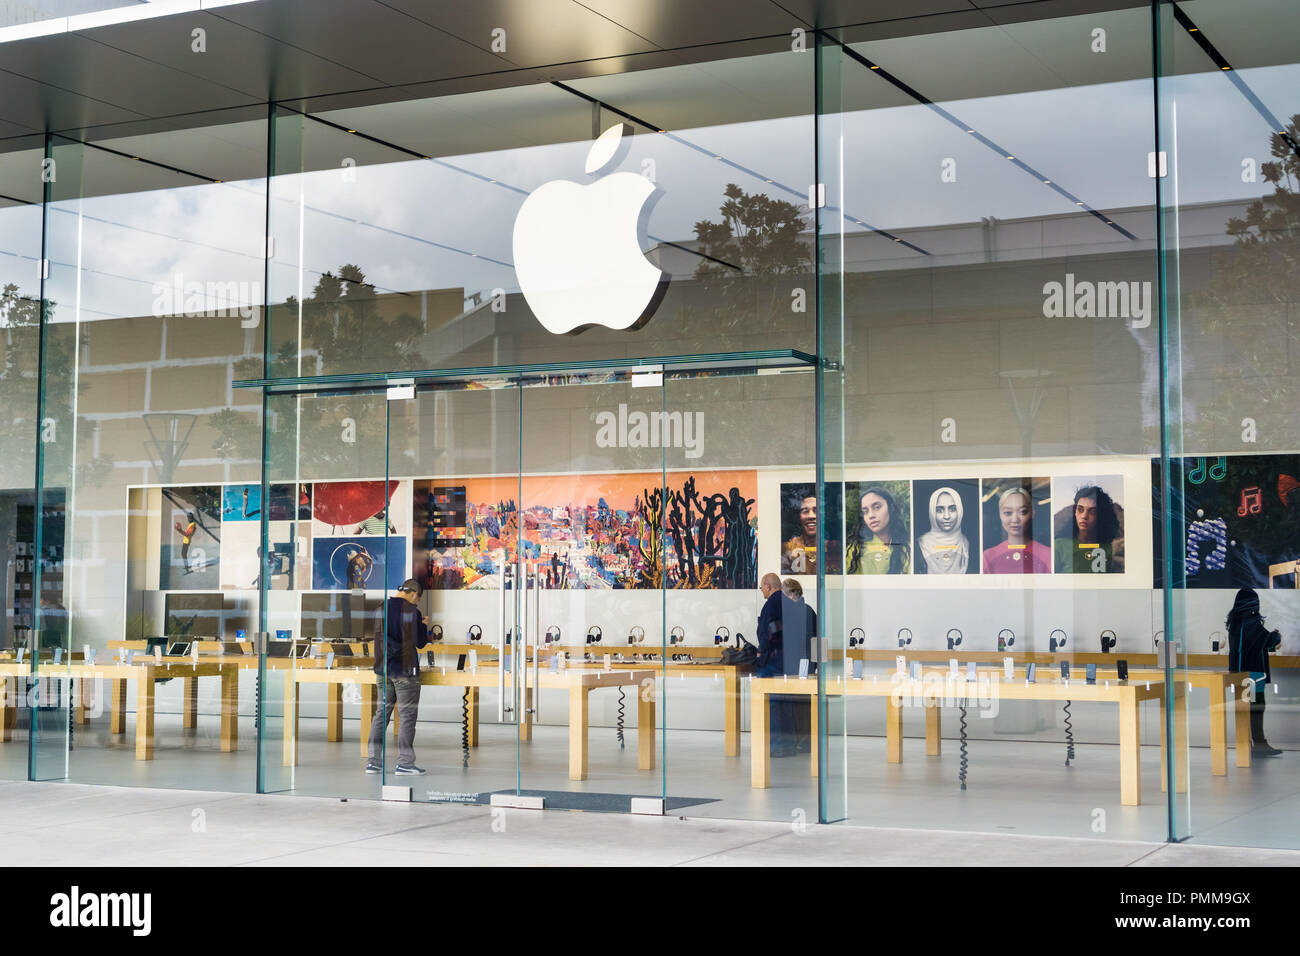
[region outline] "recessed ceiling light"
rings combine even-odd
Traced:
[[[1008,160],[1013,160],[1014,158],[1015,157],[1011,155],[1007,155],[1006,158]]]
[[[353,129],[348,129],[347,132],[351,134],[355,134],[357,130]]]
[[[1222,69],[1220,70],[1227,71],[1231,69],[1231,67],[1229,66],[1224,66],[1220,68]]]
[[[976,131],[972,128],[969,128],[965,130],[968,133],[973,133]]]
[[[872,65],[869,69],[876,70],[880,69],[881,68],[877,65]]]
[[[1043,180],[1044,184],[1049,184],[1052,182],[1048,179],[1045,179]]]

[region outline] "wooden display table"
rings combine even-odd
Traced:
[[[655,766],[655,716],[654,671],[640,669],[599,671],[575,668],[554,674],[548,670],[537,673],[540,688],[569,691],[569,776],[571,780],[587,780],[589,757],[589,692],[602,687],[634,687],[637,700],[638,769],[653,770]],[[283,756],[284,765],[291,766],[297,762],[297,729],[299,686],[306,683],[323,684],[331,688],[331,702],[337,697],[341,704],[342,685],[356,683],[362,691],[361,741],[362,755],[367,756],[371,725],[379,707],[376,698],[378,675],[369,667],[295,670],[293,681],[285,681],[285,710]],[[484,687],[497,687],[498,673],[494,666],[461,671],[423,668],[419,672],[422,686],[448,686],[468,689],[470,698],[469,737],[473,747],[478,743],[478,692]],[[531,739],[532,717],[527,711],[531,704],[533,688],[528,688],[519,732],[521,739]]]
[[[185,685],[183,727],[196,727],[197,696],[191,689],[196,687],[198,677],[219,677],[221,682],[221,719],[220,748],[224,753],[238,750],[238,668],[233,664],[172,659],[159,664],[150,657],[128,665],[121,663],[93,664],[78,663],[42,664],[36,677],[82,679],[82,693],[77,705],[78,721],[84,723],[87,682],[94,680],[108,681],[110,704],[110,734],[125,734],[127,681],[137,681],[136,730],[136,760],[152,760],[154,755],[155,717],[155,682],[162,679],[183,678],[193,683]],[[9,690],[10,683],[32,675],[28,663],[0,663],[0,678],[4,678],[4,719],[0,721],[0,740],[8,740],[16,718],[17,695]]]
[[[983,699],[1097,702],[1118,704],[1122,804],[1130,807],[1141,804],[1140,755],[1140,703],[1145,700],[1165,701],[1163,681],[1136,681],[1087,684],[1081,682],[1041,681],[1029,685],[1023,679],[979,681],[883,677],[825,681],[826,694],[886,698],[887,708],[887,762],[902,763],[902,712],[906,703],[917,702],[927,710],[927,751],[933,753],[929,721],[933,712],[937,732],[939,707],[954,700],[973,708]],[[768,788],[771,774],[769,694],[817,696],[817,678],[752,678],[751,682],[751,785],[755,788]],[[1176,787],[1185,790],[1187,725],[1185,687],[1181,682],[1175,685]],[[1164,756],[1166,745],[1163,719],[1161,720],[1162,790],[1167,787]],[[814,743],[818,735],[818,713],[814,706],[811,734]],[[817,746],[813,747],[811,755],[814,776],[817,771]]]
[[[968,650],[963,647],[952,650],[888,649],[884,650],[855,647],[837,651],[851,659],[893,662],[897,656],[929,663],[945,663],[953,657],[962,662],[997,663],[1008,657],[1021,666],[1029,662],[1044,665],[1058,666],[1064,660],[1073,666],[1091,663],[1101,666],[1114,666],[1118,659],[1126,660],[1130,668],[1158,668],[1160,661],[1155,653],[1130,653],[1064,650],[1056,652],[977,650]],[[1226,671],[1228,664],[1228,653],[1193,653],[1179,656],[1179,667],[1216,669]],[[1270,667],[1282,669],[1300,669],[1300,655],[1270,655]]]

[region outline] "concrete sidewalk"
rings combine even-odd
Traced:
[[[790,824],[558,811],[493,810],[485,807],[172,790],[119,788],[56,783],[0,782],[0,853],[7,866],[368,865],[455,866],[477,865],[606,866],[929,865],[939,861],[976,866],[1183,866],[1300,865],[1300,851],[1241,848],[940,831],[811,825],[798,832]]]

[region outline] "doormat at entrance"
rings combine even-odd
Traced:
[[[489,805],[494,794],[517,796],[539,796],[544,798],[546,809],[555,809],[627,813],[631,812],[631,800],[641,797],[637,795],[610,793],[574,792],[546,790],[521,790],[506,789],[482,793],[453,793],[427,790],[426,799],[430,802],[443,802],[473,805]],[[716,802],[721,798],[706,798],[673,796],[665,799],[665,813],[688,807]]]

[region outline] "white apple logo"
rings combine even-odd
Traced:
[[[638,244],[637,223],[643,205],[656,188],[645,176],[620,171],[584,185],[562,179],[545,183],[526,198],[518,213],[513,232],[514,265],[521,292],[539,321],[550,333],[565,334],[598,324],[617,330],[628,329],[647,319],[659,302],[663,273],[646,259]],[[613,158],[624,132],[621,122],[606,130],[593,144],[586,159],[586,173],[597,172]]]

